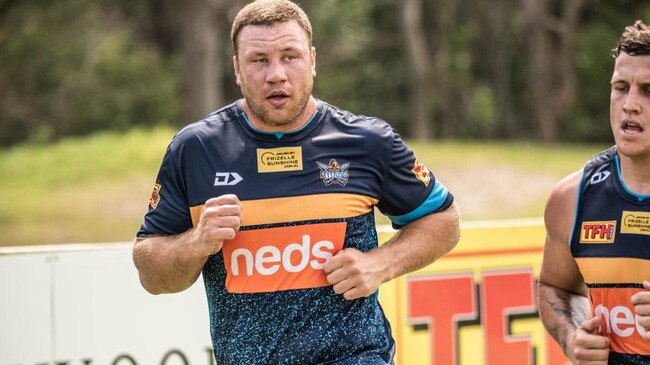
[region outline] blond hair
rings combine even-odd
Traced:
[[[249,4],[239,11],[233,23],[231,31],[231,38],[235,54],[237,54],[238,48],[238,38],[239,34],[244,27],[249,25],[260,26],[270,26],[295,20],[306,32],[309,40],[310,48],[312,43],[312,28],[309,20],[305,12],[294,2],[287,0],[257,0]]]

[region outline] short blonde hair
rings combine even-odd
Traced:
[[[257,0],[249,4],[239,11],[233,23],[231,31],[231,38],[236,56],[238,49],[238,38],[239,34],[244,27],[249,25],[260,26],[270,26],[295,20],[304,29],[308,36],[310,48],[312,44],[312,28],[307,15],[296,3],[288,0]]]

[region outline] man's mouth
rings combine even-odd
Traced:
[[[267,96],[267,99],[273,103],[274,104],[280,104],[284,102],[289,98],[288,94],[282,91],[274,91]]]
[[[631,120],[624,120],[622,126],[622,128],[625,133],[634,134],[642,133],[644,131],[644,127],[639,123],[635,121]]]

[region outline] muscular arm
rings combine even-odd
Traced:
[[[394,278],[423,267],[433,262],[455,247],[460,237],[459,220],[459,213],[455,202],[451,207],[444,211],[425,216],[409,224],[399,231],[387,242],[372,252],[383,266],[384,276],[381,282],[386,282]]]
[[[221,249],[224,240],[234,238],[241,222],[241,204],[235,195],[226,195],[211,199],[206,202],[199,222],[195,228],[177,236],[158,236],[141,239],[136,239],[133,250],[133,260],[139,274],[141,284],[149,292],[153,294],[181,292],[191,286],[197,279],[208,257]]]
[[[598,360],[606,359],[607,338],[595,335],[599,323],[597,318],[590,318],[590,307],[586,286],[575,261],[570,252],[569,243],[572,234],[580,174],[574,173],[558,183],[551,195],[547,204],[544,218],[547,232],[542,266],[538,286],[538,306],[540,317],[547,331],[560,345],[566,354],[576,363],[585,360]]]
[[[136,239],[133,251],[133,260],[138,271],[141,284],[148,292],[154,294],[180,292],[191,286],[197,279],[209,255],[200,253],[197,249],[198,245],[194,245],[194,229],[183,234],[175,236],[159,236],[142,239]]]
[[[396,277],[423,267],[437,259],[452,249],[457,243],[460,237],[459,222],[459,215],[457,207],[454,203],[450,208],[444,211],[425,216],[407,225],[385,244],[367,253],[363,253],[354,249],[347,249],[340,252],[324,265],[324,269],[327,274],[328,282],[333,285],[334,291],[349,300],[367,296],[376,291],[381,283],[386,282]]]

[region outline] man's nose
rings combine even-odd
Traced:
[[[267,76],[267,82],[272,84],[285,82],[287,79],[286,69],[284,64],[279,60],[274,60],[269,63],[268,71]]]
[[[628,113],[639,113],[641,106],[641,97],[640,93],[636,88],[632,87],[626,97],[623,106],[624,111]]]

